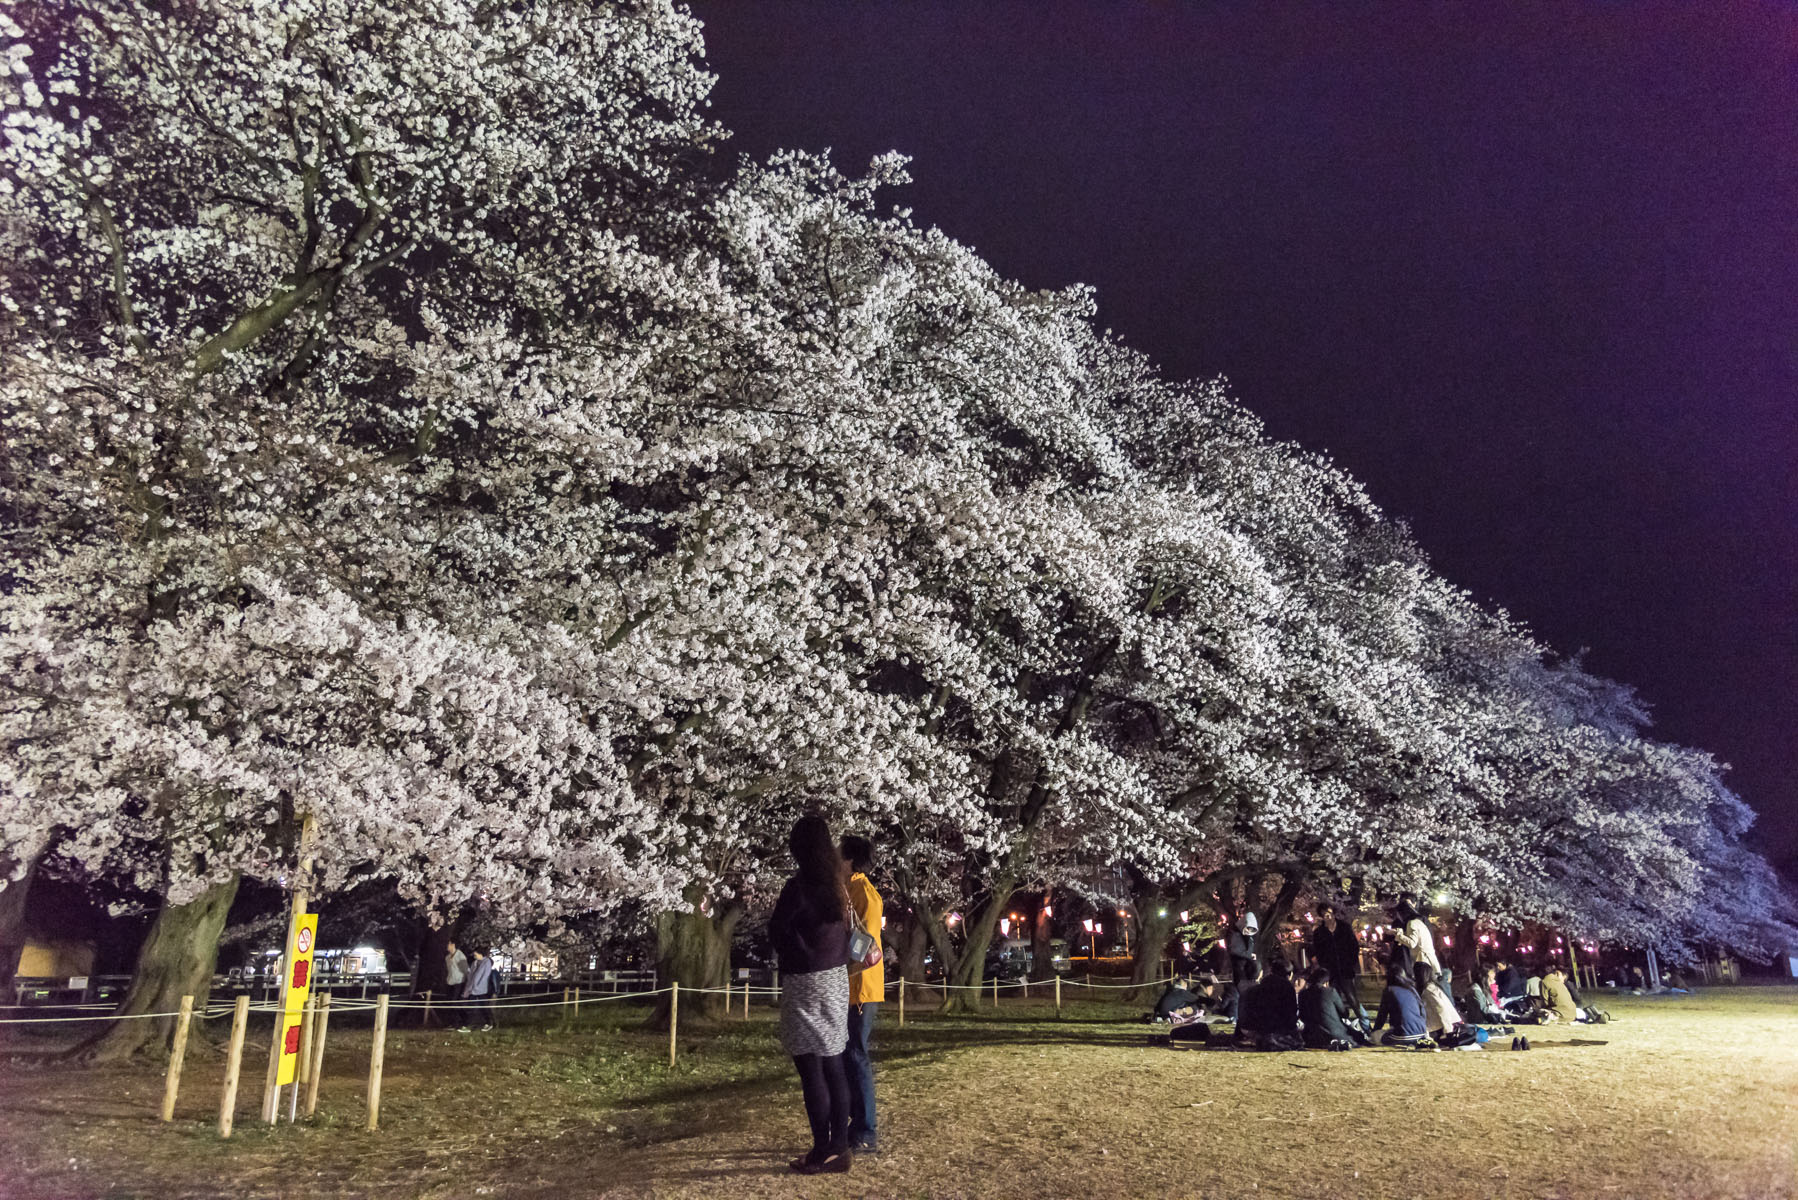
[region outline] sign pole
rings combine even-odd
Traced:
[[[299,861],[292,894],[285,956],[282,961],[283,987],[277,991],[269,1060],[265,1078],[262,1114],[266,1123],[273,1124],[278,1120],[279,1090],[282,1084],[293,1081],[289,1063],[297,1060],[298,1038],[289,1050],[289,1018],[296,1034],[300,1023],[299,1016],[310,990],[311,942],[316,933],[316,916],[311,931],[306,935],[305,966],[296,995],[295,978],[300,972],[297,949],[302,918],[307,914],[311,873],[313,865],[312,846],[315,829],[313,818],[308,814],[302,820],[299,842]]]

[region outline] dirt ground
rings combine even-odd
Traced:
[[[406,1029],[390,1035],[380,1132],[363,1131],[368,1031],[335,1016],[319,1115],[310,1125],[265,1127],[253,1116],[261,1065],[247,1060],[236,1136],[222,1143],[213,1131],[223,1060],[209,1045],[191,1054],[175,1123],[156,1121],[162,1081],[155,1070],[77,1069],[51,1063],[15,1034],[0,1051],[0,1197],[19,1200],[206,1197],[706,1197],[1334,1197],[1339,1198],[1798,1197],[1798,988],[1711,989],[1689,997],[1606,999],[1614,1024],[1532,1032],[1533,1050],[1429,1053],[1389,1050],[1279,1054],[1153,1047],[1133,1005],[1080,1004],[1058,1022],[1046,1005],[1013,1000],[966,1018],[884,1012],[877,1032],[882,1155],[858,1160],[849,1177],[799,1178],[784,1169],[806,1141],[796,1079],[775,1047],[771,1012],[682,1032],[680,1065],[667,1068],[667,1037],[634,1027],[641,1015],[608,1005],[573,1026],[516,1014],[494,1034]]]

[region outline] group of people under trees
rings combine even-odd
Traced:
[[[1378,958],[1385,977],[1380,1001],[1371,1020],[1359,994],[1362,947],[1349,919],[1328,908],[1310,940],[1312,965],[1301,973],[1282,954],[1263,965],[1255,948],[1258,920],[1251,912],[1220,941],[1229,963],[1228,977],[1208,971],[1168,985],[1150,1017],[1171,1023],[1173,1041],[1212,1041],[1215,1025],[1231,1024],[1235,1044],[1263,1050],[1323,1049],[1344,1051],[1374,1044],[1426,1050],[1483,1046],[1494,1031],[1510,1035],[1514,1026],[1564,1022],[1607,1022],[1610,1016],[1586,1005],[1561,966],[1552,962],[1531,977],[1502,957],[1480,966],[1458,1006],[1451,993],[1452,977],[1438,958],[1433,932],[1412,896],[1406,894],[1394,905],[1392,930]],[[1527,1036],[1514,1036],[1513,1049],[1528,1049]]]

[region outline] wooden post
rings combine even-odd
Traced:
[[[317,997],[310,997],[302,1014],[302,1027],[299,1060],[296,1066],[295,1085],[302,1085],[308,1082],[310,1078],[313,1038],[315,1037],[316,1011]]]
[[[220,1138],[229,1138],[232,1134],[244,1043],[247,1026],[250,997],[246,992],[236,998],[232,1031],[229,1047],[226,1073],[218,1120],[218,1130]]]
[[[1000,980],[996,974],[993,981],[993,1002],[995,1009],[998,1005],[999,999]]]
[[[432,997],[433,993],[432,989],[426,989],[424,993],[424,1005],[421,1018],[421,1027],[428,1029],[430,1022],[432,1007]]]
[[[670,1018],[669,1049],[669,1064],[671,1069],[675,1066],[676,1058],[676,1044],[678,1021],[679,993],[679,984],[677,980],[672,983]]]
[[[1030,982],[1027,974],[1022,979],[1022,994],[1024,999],[1028,999]]]
[[[743,1018],[747,1021],[750,1015],[749,1011],[750,1003],[750,980],[746,978],[743,996]]]
[[[1061,988],[1062,981],[1061,977],[1058,973],[1054,979],[1054,985],[1055,1007],[1057,1018],[1061,1016],[1062,1007]]]
[[[384,992],[377,996],[376,1014],[367,1087],[367,1114],[366,1131],[376,1131],[378,1125],[385,1042],[387,1030],[389,994]]]
[[[570,1018],[569,1000],[570,996],[570,988],[564,987],[562,995],[561,1013],[561,1017],[564,1024],[568,1022]]]
[[[573,1006],[571,1010],[571,1018],[578,1018],[579,1013],[578,1010],[581,999],[581,988],[577,984],[573,989],[572,995],[573,1001]]]
[[[902,975],[898,983],[898,1027],[903,1027],[905,1023],[905,1011],[906,981]]]
[[[328,991],[321,996],[316,1015],[317,1028],[313,1040],[313,1060],[306,1093],[305,1114],[309,1118],[315,1114],[325,1051],[325,1044],[332,997]]]
[[[174,1038],[165,1078],[165,1090],[161,1112],[161,1121],[172,1122],[177,1098],[193,1008],[193,996],[185,995],[181,999]]]

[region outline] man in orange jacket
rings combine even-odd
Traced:
[[[884,960],[867,967],[851,966],[847,1045],[844,1057],[850,1088],[849,1142],[856,1154],[877,1154],[878,1145],[873,1074],[870,1053],[872,1030],[879,1005],[884,998]],[[872,846],[867,838],[849,835],[841,840],[840,850],[851,871],[848,889],[851,904],[864,929],[880,944],[884,901],[866,876],[872,865]]]

